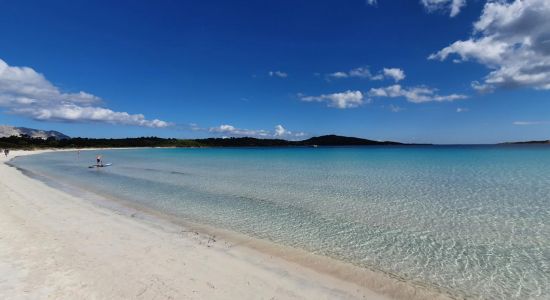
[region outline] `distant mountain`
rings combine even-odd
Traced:
[[[313,137],[296,143],[310,146],[316,145],[321,146],[342,146],[379,145],[402,145],[402,143],[387,141],[376,141],[372,140],[353,137],[340,136],[336,135],[325,135],[323,136]]]
[[[200,145],[212,147],[240,147],[291,146],[362,146],[385,145],[404,145],[400,143],[385,141],[377,141],[353,137],[349,137],[333,135],[323,135],[325,136],[314,137],[300,141],[291,141],[279,139],[261,139],[248,137],[230,138],[218,138],[196,139],[192,141]]]
[[[60,132],[56,131],[47,131],[22,127],[17,127],[0,125],[0,137],[6,137],[15,136],[20,137],[25,135],[34,138],[47,139],[51,137],[55,138],[56,140],[69,139],[70,137]]]

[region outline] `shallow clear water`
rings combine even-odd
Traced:
[[[141,204],[189,220],[232,230],[252,236],[303,249],[369,268],[375,268],[474,298],[509,299],[550,298],[550,147],[538,146],[510,147],[402,147],[179,149],[102,150],[105,161],[115,163],[111,168],[87,169],[98,151],[62,152],[17,158],[13,163],[18,167],[68,183],[82,186]]]

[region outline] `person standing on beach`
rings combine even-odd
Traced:
[[[10,149],[4,149],[4,153],[7,158],[8,156],[10,151],[8,150]]]

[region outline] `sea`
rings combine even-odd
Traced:
[[[550,299],[550,147],[541,145],[520,146],[377,146],[355,147],[209,148],[134,149],[55,152],[16,158],[11,163],[28,174],[121,199],[175,218],[226,230],[326,257],[371,270],[377,270],[401,279],[446,292],[458,298],[479,299]],[[103,155],[103,161],[114,165],[103,168],[90,168],[97,154]]]

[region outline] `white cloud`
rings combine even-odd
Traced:
[[[328,77],[333,78],[349,78],[353,77],[357,78],[372,79],[373,77],[372,73],[370,72],[369,68],[365,67],[360,67],[351,70],[347,72],[341,71],[335,72],[327,75]]]
[[[456,112],[459,113],[467,112],[470,110],[467,108],[460,108],[460,107],[456,109]]]
[[[265,137],[269,136],[269,132],[265,130],[258,130],[240,129],[233,126],[231,125],[223,124],[217,127],[213,127],[209,129],[210,132],[215,133],[226,134],[232,136],[246,136]]]
[[[364,104],[364,99],[363,94],[359,91],[353,91],[349,90],[344,92],[338,93],[329,94],[325,94],[318,96],[305,96],[301,95],[300,98],[302,101],[309,102],[323,102],[327,103],[327,106],[342,109],[351,108],[355,108]]]
[[[284,136],[286,134],[291,133],[285,129],[282,125],[276,125],[275,128],[275,134],[273,135],[278,136]]]
[[[278,71],[270,71],[268,72],[269,76],[274,77],[284,78],[288,77],[288,74],[286,72]]]
[[[71,93],[63,92],[46,79],[43,75],[28,67],[18,67],[10,66],[0,58],[0,107],[6,108],[8,112],[29,117],[38,120],[48,121],[81,122],[96,122],[153,127],[166,127],[171,124],[158,119],[148,120],[141,114],[129,114],[125,112],[117,112],[100,106],[103,102],[101,98],[85,92]]]
[[[274,130],[273,132],[273,136],[277,138],[289,138],[291,139],[303,137],[307,135],[305,132],[298,132],[290,131],[286,129],[281,125],[276,125]]]
[[[403,70],[398,68],[384,68],[383,71],[384,76],[387,77],[392,78],[397,82],[401,81],[402,80],[406,78],[405,74]]]
[[[327,75],[330,77],[337,78],[346,78],[350,77],[347,72],[337,71],[339,72],[335,72]]]
[[[349,77],[355,77],[362,78],[366,78],[376,80],[381,79],[383,78],[378,78],[377,76],[373,76],[368,68],[363,67],[359,67],[349,71],[348,73]]]
[[[366,2],[368,5],[375,6],[377,5],[377,0],[366,0]]]
[[[512,123],[514,124],[513,125],[525,126],[532,125],[550,125],[550,121],[516,121]]]
[[[461,10],[466,4],[466,0],[421,0],[420,3],[425,7],[428,12],[443,11],[449,11],[451,18],[459,14]]]
[[[477,90],[486,92],[501,87],[529,87],[546,90],[550,89],[550,0],[516,0],[512,2],[500,1],[490,1],[485,4],[482,14],[479,19],[474,25],[474,31],[470,39],[457,41],[437,52],[430,55],[428,59],[435,59],[444,60],[451,55],[457,55],[460,61],[472,60],[484,65],[491,70],[482,83],[475,82],[471,85]]]
[[[423,86],[408,88],[404,88],[398,84],[394,85],[380,88],[373,88],[369,91],[368,95],[371,97],[387,97],[391,98],[404,97],[408,101],[413,103],[436,102],[452,101],[467,98],[467,96],[458,94],[442,95],[436,94],[437,90]]]
[[[129,114],[126,112],[116,112],[106,108],[90,106],[80,106],[72,104],[62,104],[60,105],[45,107],[17,107],[11,108],[11,112],[21,115],[29,116],[36,120],[48,121],[85,122],[102,122],[106,123],[132,125],[159,128],[170,126],[167,122],[155,119],[153,120],[148,120],[141,114]]]
[[[405,74],[403,70],[398,68],[385,68],[379,72],[375,75],[371,73],[370,69],[367,67],[359,67],[346,72],[342,71],[335,72],[333,73],[327,74],[327,78],[339,79],[344,78],[359,78],[373,80],[382,80],[385,78],[391,78],[397,82],[405,78]]]
[[[276,125],[273,131],[265,130],[262,129],[258,130],[245,129],[237,128],[231,125],[225,124],[216,127],[212,127],[208,129],[209,132],[219,134],[223,134],[224,136],[241,137],[246,137],[269,138],[289,138],[302,137],[307,135],[303,132],[293,132],[286,129],[281,125]]]

